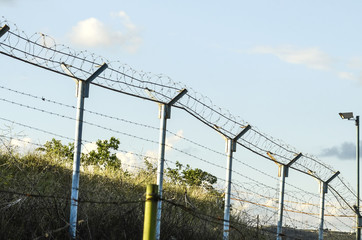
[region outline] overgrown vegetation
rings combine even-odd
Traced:
[[[62,144],[60,140],[53,139],[33,152],[23,155],[7,148],[0,150],[0,239],[69,239],[68,230],[68,224],[70,204],[70,192],[74,144]],[[142,239],[143,228],[145,189],[147,184],[156,182],[156,167],[150,158],[143,159],[146,167],[134,173],[129,172],[122,168],[122,159],[118,159],[115,152],[118,148],[119,142],[115,137],[108,140],[100,140],[96,142],[97,149],[82,155],[82,163],[80,184],[77,235],[79,239]],[[200,169],[195,169],[177,162],[176,168],[169,168],[165,170],[164,199],[168,199],[163,204],[161,235],[161,239],[222,239],[223,198],[221,193],[212,186],[218,181],[215,176]],[[275,235],[267,230],[261,231],[249,225],[240,218],[233,218],[230,239],[274,239]]]

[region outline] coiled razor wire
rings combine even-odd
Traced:
[[[105,62],[109,67],[95,79],[92,84],[114,91],[163,104],[170,102],[185,87],[188,91],[174,106],[182,109],[208,126],[223,134],[227,138],[234,139],[248,123],[237,116],[232,115],[229,111],[216,106],[209,98],[178,82],[174,82],[169,76],[153,74],[149,72],[137,71],[126,64],[117,61],[113,62],[88,51],[77,51],[67,46],[55,42],[53,38],[41,33],[35,33],[29,37],[25,32],[21,30],[15,25],[3,17],[0,20],[0,26],[8,25],[11,29],[0,38],[0,53],[19,60],[62,75],[68,76],[61,67],[64,63],[78,80],[86,80]],[[279,164],[288,164],[298,154],[297,150],[281,141],[263,133],[254,126],[238,140],[238,144],[259,155],[270,160],[267,153],[272,153]],[[328,180],[336,171],[331,167],[314,157],[304,154],[291,168],[306,174],[312,175],[318,179],[324,181]],[[338,194],[340,204],[348,207],[353,211],[350,203],[354,201],[356,195],[352,189],[342,178],[338,177],[329,183]]]

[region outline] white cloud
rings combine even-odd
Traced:
[[[258,54],[268,54],[273,55],[277,57],[281,60],[288,63],[304,65],[305,66],[312,69],[328,71],[333,74],[342,79],[344,79],[362,82],[362,57],[353,57],[349,59],[344,59],[340,57],[336,58],[322,51],[318,47],[302,48],[298,48],[294,46],[290,45],[285,45],[281,46],[274,47],[270,46],[258,46],[253,48],[249,53]]]
[[[122,21],[124,26],[130,31],[137,31],[137,27],[131,22],[130,17],[123,11],[121,11],[115,14],[114,13],[112,14],[113,16],[121,18]]]
[[[342,78],[350,80],[354,80],[362,82],[362,57],[353,57],[346,63],[347,67],[352,71],[346,72],[340,72],[339,75]],[[351,72],[354,71],[355,73]]]
[[[166,146],[165,150],[168,151],[172,148],[171,147],[183,137],[183,130],[179,130],[176,134],[177,135],[173,135],[173,136],[166,139]]]
[[[72,42],[77,45],[87,47],[105,47],[107,48],[120,47],[124,49],[129,52],[136,52],[140,46],[142,40],[139,35],[139,31],[137,26],[132,23],[129,17],[125,12],[121,11],[121,12],[111,15],[120,20],[121,24],[117,24],[123,31],[114,29],[101,21],[93,17],[83,20],[79,22],[74,26],[69,34],[69,37]]]
[[[143,165],[142,159],[141,159],[131,152],[123,153],[125,152],[116,152],[116,157],[121,160],[122,168],[131,172],[135,172],[139,171],[139,168],[144,166]],[[96,142],[91,142],[93,143],[86,143],[82,149],[82,153],[87,154],[93,150],[97,151],[97,146]],[[93,170],[93,166],[88,166],[88,170],[92,171]]]
[[[10,145],[15,147],[19,147],[21,149],[25,149],[29,147],[30,145],[31,147],[31,142],[32,142],[31,138],[27,137],[20,139],[13,139],[10,141]]]
[[[32,143],[32,139],[28,137],[24,137],[24,138],[15,139],[11,139],[11,141],[9,143],[10,146],[15,148],[21,153],[25,153],[33,151],[35,147]]]
[[[104,24],[95,18],[91,18],[78,22],[76,26],[72,28],[72,33],[71,31],[70,37],[72,42],[79,45],[83,45],[87,47],[92,47],[101,45],[102,46],[106,46],[111,44],[112,34],[104,25]]]
[[[351,72],[338,72],[338,76],[343,79],[353,80],[357,80],[356,79],[355,75]]]
[[[93,143],[88,143],[84,144],[84,146],[82,150],[82,153],[87,154],[93,150],[97,150],[97,146],[96,142],[91,142]]]
[[[158,150],[149,150],[145,153],[145,157],[146,156],[148,157],[148,161],[149,161],[154,164],[157,163],[158,159]]]
[[[315,47],[313,48],[298,49],[292,46],[282,46],[276,47],[264,46],[255,47],[252,51],[253,53],[266,54],[271,54],[276,56],[283,61],[290,63],[297,64],[301,64],[313,69],[323,70],[327,70],[331,69],[333,61],[332,57],[327,54],[323,52],[318,48]]]
[[[172,150],[172,146],[180,140],[183,136],[183,130],[178,130],[180,131],[177,131],[176,135],[174,135],[168,138],[166,138],[166,144],[165,151],[167,152]],[[154,165],[157,165],[158,160],[159,156],[159,150],[148,150],[147,152],[146,150],[145,156],[147,156],[150,163]],[[166,158],[167,160],[167,157]]]
[[[355,70],[361,70],[362,68],[362,58],[360,57],[354,57],[350,59],[348,63],[348,67]]]
[[[117,153],[116,154],[117,158],[121,160],[122,167],[124,170],[128,170],[130,172],[138,172],[140,167],[143,167],[143,162],[131,152],[123,153],[124,152],[119,152]]]

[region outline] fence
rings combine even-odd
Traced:
[[[336,174],[336,170],[310,155],[298,151],[284,143],[265,134],[229,112],[214,105],[210,99],[165,76],[137,71],[126,65],[109,61],[104,58],[85,51],[77,52],[66,46],[56,44],[54,40],[43,34],[35,34],[30,37],[3,18],[0,24],[10,26],[10,30],[3,29],[0,40],[0,53],[7,59],[16,59],[8,65],[24,62],[32,65],[31,71],[53,78],[60,78],[70,84],[67,78],[72,77],[80,84],[89,79],[90,98],[85,101],[84,113],[86,116],[84,120],[73,117],[75,111],[84,108],[73,105],[74,97],[70,97],[69,92],[74,93],[74,84],[64,92],[65,97],[58,101],[49,96],[60,90],[49,91],[54,80],[47,90],[34,86],[32,88],[0,86],[2,93],[0,99],[4,107],[4,116],[0,117],[3,124],[12,125],[14,129],[21,129],[33,137],[48,135],[48,140],[54,137],[73,142],[72,132],[74,121],[84,124],[83,149],[88,150],[97,139],[104,139],[114,136],[120,139],[122,148],[117,150],[123,166],[132,171],[143,171],[142,159],[159,160],[157,178],[164,207],[172,206],[216,226],[219,235],[223,235],[224,239],[233,238],[233,234],[240,236],[246,225],[256,231],[249,233],[256,236],[264,230],[264,237],[286,234],[290,237],[297,236],[295,232],[290,234],[291,229],[303,229],[318,230],[320,222],[318,183],[328,183],[329,192],[325,196],[324,227],[339,232],[352,232],[355,225],[355,215],[352,205],[356,197],[352,189],[339,175],[332,181],[327,181]],[[225,191],[224,199],[216,199],[224,212],[215,215],[186,205],[186,200],[179,202],[171,200],[162,195],[167,189],[162,190],[163,176],[163,163],[167,169],[172,169],[177,162],[204,170],[213,174],[225,187],[216,184],[219,193]],[[133,202],[132,198],[125,201],[99,201],[90,199],[83,201],[76,196],[70,197],[69,191],[59,196],[29,191],[10,191],[2,189],[3,193],[10,194],[2,205],[4,209],[14,208],[27,198],[53,199],[63,199],[65,206],[81,204],[111,204],[118,205],[143,203],[143,200]],[[32,141],[19,137],[13,138],[12,134],[3,132],[2,137],[6,152],[14,159],[18,159],[9,148],[14,142],[35,145]],[[166,221],[159,205],[159,233],[163,238],[167,232]],[[315,191],[291,182],[294,175],[315,185]],[[11,113],[15,111],[36,115],[37,119],[20,119]],[[156,112],[150,110],[158,105],[154,103],[160,104],[160,115],[164,116],[160,127],[156,127],[158,123]],[[68,222],[64,217],[65,225],[55,229],[61,232],[78,222],[76,218]],[[117,102],[125,102],[119,110],[120,114],[128,117],[120,117],[115,112]],[[105,63],[107,68],[100,72],[98,67]],[[58,80],[57,87],[62,88],[65,83]],[[55,118],[60,124],[54,126],[50,124]],[[65,129],[62,134],[49,129]],[[142,111],[144,120],[140,121],[138,111]],[[107,99],[98,99],[96,95],[107,96]],[[188,90],[182,96],[178,95],[184,89]],[[143,153],[144,149],[151,149],[155,151]],[[163,130],[159,141],[156,136]],[[280,174],[279,178],[276,173],[279,168]],[[81,181],[79,191],[83,190]],[[223,143],[222,136],[228,141]],[[222,150],[225,144],[227,152]],[[83,171],[80,167],[75,172]],[[92,111],[86,106],[92,106]],[[110,113],[103,113],[110,109]],[[35,147],[44,145],[39,143]]]

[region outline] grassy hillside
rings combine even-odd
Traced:
[[[57,154],[42,154],[38,152],[21,155],[4,149],[0,155],[0,210],[1,214],[0,227],[0,239],[68,239],[68,224],[70,204],[70,193],[72,170],[72,161]],[[145,188],[148,183],[155,183],[156,179],[155,169],[151,166],[147,169],[141,169],[136,173],[132,174],[119,168],[108,167],[102,168],[96,165],[83,163],[80,182],[78,218],[78,233],[79,239],[142,239],[144,211]],[[222,239],[222,232],[223,203],[221,194],[214,190],[198,186],[189,187],[184,184],[174,184],[166,181],[164,188],[164,198],[169,200],[163,203],[162,226],[161,239]],[[254,234],[254,230],[248,228],[240,222],[231,232],[232,239],[252,239],[244,236]],[[185,190],[192,204],[186,204],[185,199]]]
[[[21,155],[10,149],[0,150],[0,239],[69,239],[68,230],[68,224],[70,204],[70,192],[72,172],[72,161],[70,156],[61,151],[43,152],[36,151],[25,155]],[[156,170],[151,164],[135,173],[131,173],[111,166],[101,167],[83,159],[81,173],[79,199],[77,235],[79,239],[142,239],[143,227],[145,191],[147,184],[156,182]],[[164,185],[164,197],[162,217],[161,239],[222,239],[223,197],[221,193],[213,189],[211,185],[193,184],[182,181],[179,171],[182,166],[178,165],[179,168],[168,172],[166,181]],[[266,227],[257,229],[250,226],[241,219],[233,216],[231,226],[230,239],[275,239],[275,227]],[[316,232],[291,230],[285,229],[293,237],[284,239],[317,239]],[[351,235],[339,234],[338,239],[354,239]],[[185,201],[185,191],[191,203]],[[190,174],[192,169],[187,166]]]

